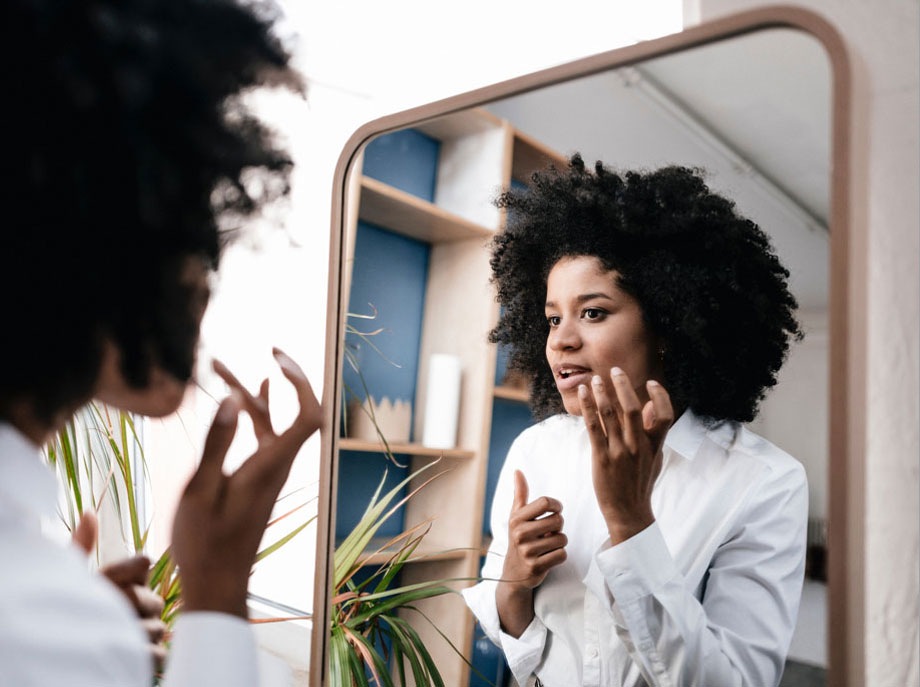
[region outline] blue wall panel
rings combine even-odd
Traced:
[[[433,203],[437,177],[437,168],[440,150],[440,142],[422,133],[412,130],[403,130],[381,136],[371,141],[365,149],[363,174],[373,178]]]
[[[357,360],[360,375],[354,371],[346,360],[343,372],[346,399],[365,397],[361,381],[362,376],[370,396],[379,402],[386,395],[391,401],[400,400],[409,401],[414,407],[420,340],[430,248],[427,244],[385,230],[363,222],[358,225],[348,312],[361,315],[377,314],[372,320],[349,317],[349,323],[356,329],[368,332],[382,329],[366,341],[353,334],[346,334],[346,345]]]
[[[499,474],[506,457],[508,450],[516,437],[525,429],[535,423],[528,406],[523,403],[501,399],[495,399],[493,404],[492,425],[491,431],[484,506],[483,533],[491,534],[490,520],[492,501]]]
[[[359,521],[385,473],[386,481],[381,491],[383,495],[409,476],[409,470],[395,465],[379,454],[363,452],[340,451],[337,495],[336,540],[341,541],[352,531]],[[376,537],[394,536],[402,532],[404,527],[404,514],[401,509],[390,517],[379,530]],[[408,465],[410,457],[398,455],[394,457],[403,465]]]

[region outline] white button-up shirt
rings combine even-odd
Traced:
[[[0,687],[151,687],[154,668],[144,633],[131,606],[109,581],[89,571],[85,556],[73,546],[62,546],[42,535],[41,520],[55,515],[57,487],[53,472],[41,461],[39,449],[8,424],[0,423],[0,561]],[[184,613],[176,623],[165,685],[172,687],[252,687],[258,684],[257,654],[253,633],[245,620],[224,613]]]
[[[488,636],[503,649],[514,677],[523,686],[535,674],[546,687],[594,686],[715,687],[775,687],[779,681],[796,619],[803,580],[808,489],[802,464],[764,439],[732,422],[709,429],[689,410],[671,427],[665,442],[663,466],[651,496],[656,522],[630,539],[612,547],[592,488],[590,440],[581,417],[557,415],[522,433],[510,448],[496,488],[491,517],[493,540],[482,571],[483,581],[462,593]],[[496,581],[502,573],[516,468],[525,473],[531,500],[543,494],[562,501],[568,560],[552,569],[534,593],[535,619],[518,639],[501,632],[495,601]]]

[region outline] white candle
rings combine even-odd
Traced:
[[[432,354],[429,360],[429,367],[422,443],[425,447],[450,449],[456,447],[461,385],[461,362],[458,356],[443,354]]]

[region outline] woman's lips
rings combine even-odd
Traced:
[[[571,366],[561,365],[555,371],[555,380],[559,391],[564,392],[574,390],[581,384],[590,385],[593,374],[591,370],[580,366]]]

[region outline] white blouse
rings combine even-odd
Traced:
[[[535,674],[546,687],[588,686],[721,687],[775,687],[779,681],[796,620],[803,579],[807,512],[807,487],[803,466],[789,455],[737,423],[724,423],[710,430],[689,410],[671,427],[665,442],[663,467],[654,487],[652,501],[656,522],[630,539],[612,547],[592,489],[590,440],[581,417],[557,415],[523,432],[511,446],[497,485],[491,514],[493,540],[482,571],[483,581],[462,593],[488,636],[503,649],[514,677],[523,686]],[[518,468],[526,475],[531,500],[543,494],[563,502],[564,533],[568,536],[567,561],[551,570],[534,595],[535,619],[517,639],[501,632],[494,594],[507,545],[509,515],[513,494],[513,472]]]
[[[55,516],[57,487],[53,472],[42,463],[38,448],[9,425],[0,423],[0,620],[0,687],[151,687],[154,667],[139,620],[123,595],[104,578],[89,571],[85,556],[73,546],[62,546],[42,535],[41,519]],[[257,652],[252,630],[244,619],[220,613],[188,612],[177,620],[164,684],[173,687],[252,687],[258,684]]]

